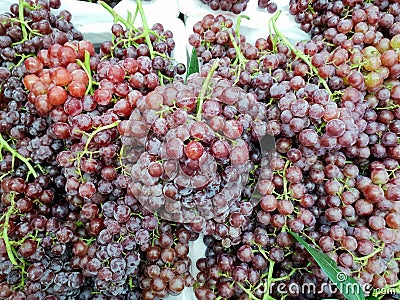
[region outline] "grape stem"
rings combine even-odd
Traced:
[[[25,4],[26,4],[24,0],[19,0],[18,15],[18,16],[20,23],[23,36],[23,40],[27,40],[28,38],[27,29],[26,31],[24,16],[24,10]]]
[[[145,14],[141,0],[136,0],[136,7],[135,16],[132,21],[131,14],[128,12],[129,21],[125,19],[113,10],[113,8],[108,5],[105,1],[98,1],[98,3],[106,9],[112,16],[114,20],[114,23],[121,22],[125,27],[131,31],[134,29],[134,21],[138,13],[140,14],[141,19],[142,23],[143,31],[142,35],[145,37],[146,43],[149,49],[151,59],[153,59],[155,55],[155,54],[152,43],[150,37],[150,31]]]
[[[14,212],[15,206],[15,200],[14,202],[15,193],[11,191],[10,196],[10,205],[5,215],[4,226],[3,225],[2,235],[6,248],[7,254],[11,263],[14,265],[18,265],[18,264],[14,256],[11,244],[8,237],[8,233],[10,217],[13,212]]]
[[[275,33],[290,50],[298,57],[306,63],[316,76],[318,76],[319,80],[330,96],[331,99],[332,97],[332,93],[325,79],[322,78],[319,74],[318,69],[314,66],[313,65],[308,57],[303,53],[295,48],[284,35],[278,30],[276,22],[280,15],[282,11],[278,10],[276,14],[270,19],[271,24]]]
[[[390,106],[382,107],[376,107],[375,110],[392,110],[400,108],[400,105],[398,104],[393,104],[393,102]]]
[[[102,1],[98,1],[98,5],[99,4],[107,10],[112,16],[114,20],[114,23],[121,22],[126,28],[130,28],[131,26],[128,22],[113,10],[106,2]]]
[[[104,130],[110,129],[116,127],[122,121],[120,120],[117,121],[108,125],[102,126],[97,128],[92,132],[88,135],[88,139],[87,140],[84,148],[82,152],[78,153],[77,158],[76,156],[77,162],[77,173],[80,177],[82,181],[81,167],[80,169],[81,163],[81,161],[84,155],[90,153],[89,149],[88,151],[89,145],[90,143],[96,134]]]
[[[251,291],[250,291],[243,286],[240,282],[236,282],[239,287],[246,293],[249,298],[249,299],[254,300],[260,300],[252,294]]]
[[[271,278],[271,282],[277,282],[281,281],[288,280],[296,273],[298,269],[297,268],[293,268],[290,272],[290,273],[284,276],[277,278]],[[288,254],[290,254],[289,252]]]
[[[274,280],[273,275],[274,268],[275,262],[269,258],[267,254],[262,248],[260,245],[256,244],[258,246],[258,250],[263,257],[269,262],[267,277],[267,281],[264,284],[264,291],[265,293],[262,300],[274,300],[276,299],[270,296],[271,283],[278,280]]]
[[[89,92],[92,92],[93,80],[91,72],[90,63],[90,54],[86,49],[85,51],[84,58],[84,62],[78,59],[77,62],[77,63],[85,72],[88,77],[88,84],[87,88],[85,92],[85,95],[89,94]]]
[[[28,159],[21,155],[14,149],[10,146],[0,133],[0,151],[4,146],[5,150],[6,150],[12,154],[14,160],[15,157],[22,161],[28,168],[29,169],[29,173],[27,174],[32,174],[35,178],[39,176],[38,175],[33,167],[30,163]]]
[[[288,181],[287,183],[286,172],[288,167],[290,163],[290,162],[291,161],[287,160],[284,167],[283,174],[283,187],[284,191],[283,192],[285,201],[286,200],[288,200],[288,196],[287,185]]]
[[[29,39],[28,32],[34,35],[41,36],[43,35],[37,30],[33,30],[28,24],[26,20],[25,22],[24,15],[24,8],[26,7],[30,9],[35,9],[35,6],[29,6],[29,4],[23,0],[19,0],[18,3],[18,18],[11,18],[11,20],[19,23],[21,27],[22,35],[22,39],[19,41],[13,43],[13,45],[21,44],[22,43]]]
[[[273,281],[273,273],[275,262],[270,259],[267,260],[269,260],[268,273],[267,277],[267,281],[264,286],[265,286],[265,293],[263,297],[263,300],[266,300],[275,299],[270,296],[270,292],[271,284]]]
[[[201,122],[202,108],[205,96],[206,96],[207,90],[209,87],[210,82],[213,75],[218,66],[219,62],[219,59],[216,59],[213,64],[205,80],[202,85],[198,98],[197,112],[196,117],[196,121]]]
[[[250,20],[250,17],[249,17],[245,15],[240,15],[237,20],[236,23],[236,25],[235,32],[238,38],[240,39],[240,30],[241,20],[244,19]]]
[[[356,257],[356,256],[349,252],[353,256],[353,260],[358,261],[366,261],[373,257],[377,254],[381,252],[382,252],[383,246],[384,248],[384,244],[383,243],[382,247],[379,247],[369,254],[365,256],[360,257]]]
[[[146,42],[149,48],[150,52],[151,59],[155,58],[154,57],[154,52],[151,40],[150,39],[149,33],[149,29],[147,21],[142,4],[141,0],[136,0],[137,5],[136,10],[137,11],[139,11],[141,17],[143,28],[143,32],[145,35]]]
[[[126,170],[126,166],[123,161],[123,160],[126,154],[126,145],[123,144],[120,149],[118,156],[118,158],[120,166],[117,168],[120,168],[122,173],[123,174],[132,175]]]
[[[237,56],[234,64],[236,64],[238,60],[239,63],[237,71],[237,76],[236,80],[234,84],[235,84],[239,81],[241,70],[241,68],[245,69],[244,68],[247,60],[246,59],[241,51],[240,47],[239,46],[236,42],[235,38],[231,32],[229,32],[229,36],[232,44],[235,50]]]
[[[88,148],[91,141],[97,133],[101,132],[101,131],[113,128],[117,126],[122,121],[120,120],[117,121],[108,125],[103,126],[99,127],[92,132],[89,136],[84,148],[84,152],[88,152]]]

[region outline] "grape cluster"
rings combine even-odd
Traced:
[[[189,243],[197,239],[199,235],[193,232],[181,225],[172,224],[168,222],[162,222],[158,225],[156,220],[153,225],[157,231],[155,238],[151,246],[146,246],[145,263],[141,264],[141,269],[139,275],[140,285],[143,290],[142,295],[143,299],[164,299],[169,295],[177,295],[181,293],[185,287],[192,287],[195,283],[195,279],[191,273],[192,260],[189,256]]]
[[[133,152],[130,160],[135,162],[130,170],[135,182],[131,187],[136,198],[151,211],[157,211],[161,217],[180,222],[194,222],[202,224],[206,219],[217,218],[224,218],[233,202],[251,198],[252,190],[250,186],[255,184],[259,179],[268,180],[268,173],[264,170],[267,165],[260,148],[260,140],[266,135],[265,106],[256,101],[255,97],[232,85],[229,81],[213,76],[203,77],[193,74],[185,84],[178,82],[171,85],[158,87],[152,92],[143,97],[139,98],[128,122],[120,127],[126,128],[123,135],[126,140],[126,146]],[[246,195],[241,194],[246,188]]]
[[[172,53],[175,48],[175,43],[172,30],[165,30],[161,23],[154,24],[151,28],[145,27],[136,29],[133,25],[119,17],[120,22],[114,24],[111,29],[115,41],[105,41],[101,43],[99,59],[110,58],[110,63],[114,63],[128,58],[138,59],[138,63],[131,66],[131,75],[129,81],[130,85],[135,89],[140,91],[146,93],[154,89],[157,85],[169,83],[186,73],[186,68],[184,64],[176,61],[171,57]],[[102,80],[95,76],[95,80]]]
[[[364,1],[322,1],[318,0],[312,1],[290,0],[289,5],[289,12],[295,16],[296,22],[300,23],[303,30],[312,34],[312,36],[321,35],[330,36],[338,34],[340,39],[345,35],[350,36],[354,36],[357,41],[362,36],[366,34],[367,40],[374,39],[374,35],[378,30],[380,34],[392,36],[398,34],[399,24],[398,16],[400,12],[399,2],[393,1],[384,1],[378,0],[371,3],[364,3]]]
[[[209,6],[212,10],[216,11],[218,10],[227,11],[231,12],[235,14],[239,14],[246,10],[249,0],[201,0],[201,1]]]
[[[269,13],[275,13],[277,10],[277,4],[274,2],[269,1],[271,0],[258,0],[258,6],[259,8],[264,9],[266,8]]]
[[[60,10],[57,16],[49,10],[54,9],[59,9],[61,4],[59,0],[53,0],[51,1],[23,1],[22,5],[16,4],[10,5],[10,12],[2,13],[0,17],[2,24],[0,32],[1,66],[10,68],[19,62],[20,59],[27,55],[35,54],[42,48],[48,49],[52,44],[63,44],[70,40],[78,40],[82,39],[82,34],[75,28],[71,22],[71,13],[65,10]],[[3,86],[3,82],[6,78],[6,74],[3,74],[1,80],[1,86]],[[26,21],[23,22],[18,21],[21,17]]]

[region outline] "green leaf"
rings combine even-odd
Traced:
[[[304,246],[311,255],[326,274],[330,280],[334,283],[340,292],[349,300],[365,300],[362,288],[358,282],[354,278],[350,277],[345,274],[339,269],[334,261],[329,256],[318,250],[312,247],[301,237],[295,233],[291,232],[290,233],[300,244]]]
[[[380,300],[376,297],[372,296],[368,296],[364,299],[369,300]]]
[[[199,65],[197,53],[195,48],[193,46],[192,52],[190,56],[190,60],[188,66],[188,70],[186,76],[186,80],[188,77],[188,76],[194,73],[198,73],[199,71]]]

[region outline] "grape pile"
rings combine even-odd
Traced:
[[[165,299],[192,287],[196,299],[344,299],[344,295],[330,284],[332,280],[299,240],[299,236],[323,255],[328,255],[341,271],[339,280],[350,276],[379,299],[398,299],[379,291],[395,290],[399,295],[400,219],[400,85],[399,81],[400,5],[394,0],[359,1],[343,0],[289,0],[290,13],[311,38],[292,46],[276,25],[280,11],[271,18],[269,25],[273,32],[250,43],[228,16],[207,14],[195,24],[188,40],[201,64],[197,73],[174,59],[174,34],[160,23],[148,26],[140,0],[135,13],[123,19],[104,1],[99,2],[114,18],[111,40],[102,42],[98,50],[75,29],[69,12],[61,9],[56,16],[51,10],[62,8],[58,0],[21,0],[0,17],[0,299],[113,299]],[[247,1],[204,1],[214,9],[229,10],[239,15],[246,7]],[[191,254],[191,243],[202,238],[206,247],[204,256],[194,260]],[[270,1],[259,1],[259,7],[274,13],[277,5]],[[141,18],[142,27],[134,27],[136,16]]]
[[[305,31],[311,31],[312,39],[291,45],[276,26],[276,14],[269,25],[275,30],[271,36],[257,39],[253,45],[235,29],[232,21],[221,15],[207,15],[195,24],[188,41],[195,49],[202,63],[201,74],[207,74],[215,62],[219,61],[215,73],[248,92],[257,95],[257,100],[267,105],[268,134],[275,136],[276,155],[270,160],[274,193],[265,195],[240,226],[240,236],[231,235],[230,224],[216,222],[212,227],[215,231],[205,230],[206,257],[197,261],[198,273],[197,299],[231,298],[236,299],[282,299],[308,299],[301,286],[311,282],[316,288],[311,296],[317,299],[343,297],[340,292],[328,288],[329,278],[288,232],[298,233],[320,250],[330,256],[343,273],[354,278],[362,285],[377,289],[399,286],[400,215],[399,206],[400,189],[398,185],[399,163],[399,100],[396,95],[398,83],[398,4],[394,1],[382,1],[372,4],[354,1],[290,1],[290,10]],[[283,283],[285,289],[277,290],[278,283]],[[291,284],[298,289],[288,289]]]

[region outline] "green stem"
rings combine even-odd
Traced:
[[[28,55],[24,54],[20,55],[21,54],[16,54],[15,57],[21,57],[17,64],[14,66],[16,67],[20,66],[25,60],[27,58],[36,56],[33,54],[26,54]]]
[[[248,16],[244,15],[240,15],[237,20],[236,23],[235,34],[236,32],[237,37],[241,38],[240,37],[240,30],[241,20],[244,19],[250,20],[250,18]]]
[[[120,120],[117,121],[108,125],[99,127],[89,134],[88,133],[88,138],[87,140],[83,151],[79,153],[78,154],[76,158],[77,162],[77,171],[76,171],[82,181],[81,165],[81,161],[84,155],[90,153],[88,150],[90,142],[94,137],[96,134],[104,130],[110,129],[116,127],[122,121]]]
[[[10,146],[0,133],[0,145],[3,147],[12,154],[13,157],[17,157],[20,160],[28,167],[29,171],[29,173],[33,175],[35,178],[39,176],[38,175],[31,164],[30,165],[29,160],[21,155],[14,149]]]
[[[105,126],[102,126],[93,131],[89,136],[87,141],[85,145],[85,147],[83,152],[86,153],[88,152],[88,148],[91,141],[97,133],[101,132],[101,131],[113,128],[118,126],[118,124],[122,121],[120,120],[119,120],[115,122]]]
[[[332,93],[325,79],[324,79],[320,76],[317,68],[313,66],[310,60],[305,54],[300,51],[297,50],[282,33],[278,30],[276,22],[280,15],[282,11],[279,10],[271,19],[271,23],[274,30],[276,34],[291,51],[298,57],[306,63],[316,76],[318,76],[319,80],[323,86],[328,92],[330,96],[331,99],[332,97]]]
[[[268,28],[269,32],[273,47],[273,53],[277,53],[278,52],[277,48],[276,44],[277,46],[276,36],[272,34],[273,30],[272,32],[272,19],[270,19],[268,23]]]
[[[202,108],[205,96],[210,83],[212,77],[214,73],[218,66],[219,60],[220,59],[216,59],[213,64],[203,84],[198,97],[198,104],[197,109],[196,120],[201,123]]]
[[[238,58],[239,62],[241,66],[245,65],[246,61],[246,59],[241,51],[240,47],[239,46],[236,42],[235,38],[231,32],[229,32],[229,36],[232,44],[234,48]]]
[[[26,29],[24,19],[24,11],[25,3],[27,3],[23,0],[19,0],[19,5],[18,10],[19,8],[18,14],[19,12],[18,17],[21,22],[20,23],[20,24],[23,36],[23,40],[27,40],[28,38],[27,30]]]
[[[139,12],[142,22],[143,34],[145,38],[150,53],[150,57],[153,59],[155,55],[152,43],[150,38],[150,34],[151,30],[149,28],[141,0],[136,0],[136,4],[137,4],[134,18],[132,21],[132,16],[128,11],[128,20],[125,19],[113,10],[114,9],[105,2],[101,0],[97,2],[108,11],[112,15],[114,23],[118,23],[118,22],[122,23],[125,27],[131,31],[134,29],[134,20]]]
[[[274,268],[275,262],[270,259],[267,254],[262,248],[260,245],[256,244],[255,244],[258,248],[259,253],[269,262],[267,278],[267,280],[264,284],[264,289],[265,293],[262,300],[274,300],[276,299],[270,296],[271,283],[278,280],[274,280],[273,275]]]
[[[154,57],[154,52],[151,40],[150,41],[149,31],[149,27],[147,21],[142,4],[141,0],[136,0],[137,6],[137,10],[139,11],[141,18],[143,27],[143,31],[145,34],[145,36],[146,42],[149,48],[150,52],[151,59],[155,58]]]
[[[91,72],[90,61],[90,54],[89,52],[85,50],[84,58],[84,62],[77,60],[77,64],[82,67],[88,77],[88,84],[87,88],[85,92],[85,95],[89,94],[89,92],[92,92],[93,80]]]
[[[287,200],[288,200],[288,198],[287,183],[288,183],[286,177],[286,172],[288,165],[289,167],[290,162],[291,161],[287,160],[284,167],[283,174],[282,179],[283,177],[283,189],[284,199]]]
[[[13,249],[9,240],[8,233],[10,217],[13,212],[14,212],[15,206],[15,202],[14,200],[15,194],[13,191],[10,195],[10,205],[5,215],[4,226],[2,232],[2,237],[4,241],[9,259],[13,265],[18,265],[18,263],[15,258],[13,253]]]
[[[269,260],[268,274],[267,279],[265,293],[263,297],[263,300],[267,300],[271,299],[270,295],[270,288],[271,284],[273,281],[273,274],[275,262],[271,260]]]
[[[138,10],[135,10],[135,13],[133,17],[132,16],[131,12],[128,12],[128,22],[132,22],[133,25],[136,19],[138,14]]]
[[[249,298],[249,299],[254,300],[260,300],[252,294],[251,291],[250,291],[243,286],[240,282],[236,282],[239,287],[246,293]]]
[[[285,276],[277,278],[273,278],[272,277],[271,282],[276,282],[286,280],[288,280],[296,273],[297,269],[293,268],[289,274]]]
[[[359,257],[357,257],[353,255],[353,260],[358,261],[364,261],[368,260],[368,259],[373,257],[377,254],[383,251],[382,250],[382,249],[384,245],[383,246],[376,249],[372,252],[369,254],[365,256]]]
[[[400,105],[394,104],[389,105],[391,106],[383,107],[376,107],[375,110],[393,110],[399,108],[400,108]]]

